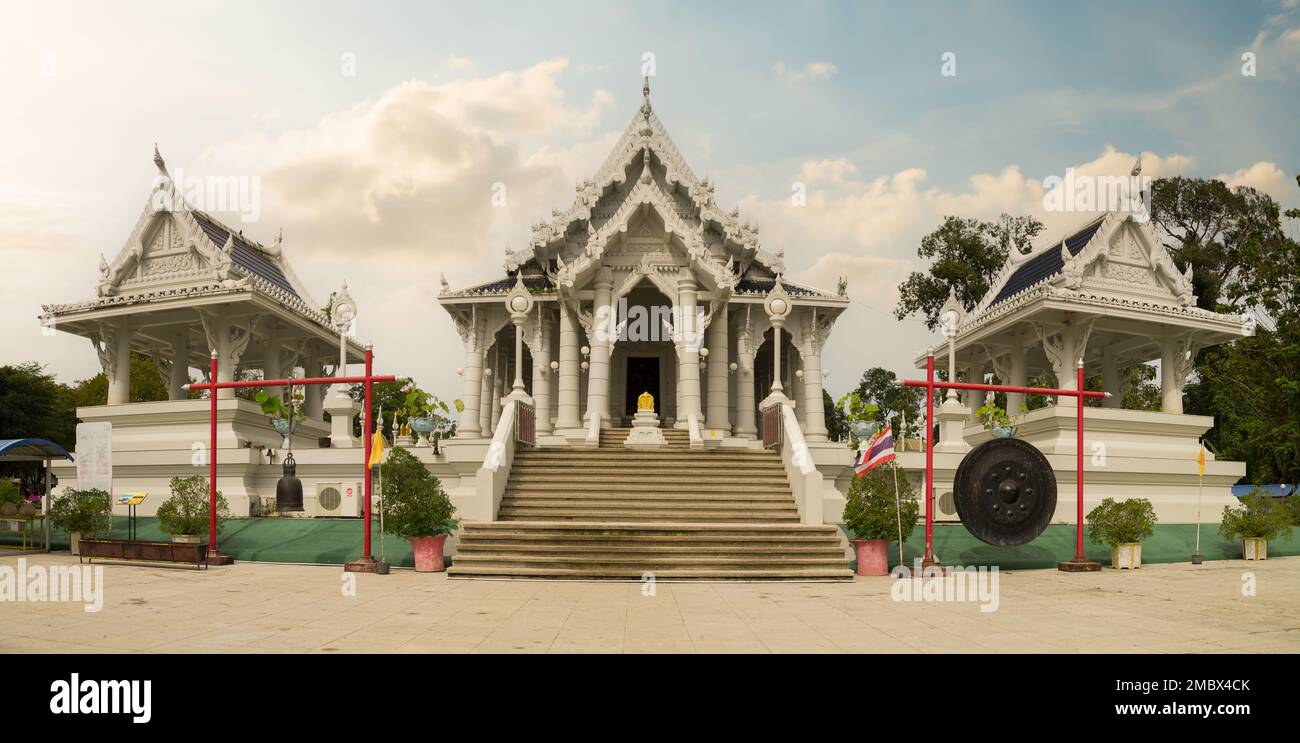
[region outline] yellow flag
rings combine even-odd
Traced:
[[[1201,444],[1198,453],[1196,460],[1197,461],[1200,475],[1204,475],[1205,469],[1205,449],[1203,444]]]
[[[380,431],[376,428],[372,441],[370,458],[368,462],[368,467],[372,468],[382,463],[383,456],[385,445],[385,440]]]

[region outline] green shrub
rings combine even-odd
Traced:
[[[1134,498],[1119,502],[1111,498],[1106,498],[1086,515],[1086,520],[1090,533],[1090,538],[1093,543],[1114,546],[1120,544],[1140,542],[1153,534],[1153,528],[1157,521],[1151,501],[1144,498]]]
[[[198,475],[184,477],[173,477],[170,482],[171,496],[159,506],[157,514],[160,530],[171,535],[198,535],[207,534],[209,530],[210,503],[209,478]],[[217,533],[221,532],[224,526],[224,520],[230,517],[227,502],[218,490],[217,497]]]
[[[459,527],[459,523],[453,516],[456,510],[442,487],[439,479],[431,473],[419,459],[404,449],[393,448],[387,462],[381,465],[382,485],[382,503],[384,511],[384,529],[386,533],[406,537],[450,535]]]
[[[74,488],[67,488],[62,495],[54,498],[50,508],[49,517],[52,525],[69,533],[78,532],[85,537],[112,530],[111,498],[108,492],[100,489],[78,490]]]
[[[1220,527],[1221,536],[1230,541],[1236,541],[1247,538],[1275,539],[1279,534],[1290,538],[1292,530],[1292,515],[1287,507],[1277,499],[1264,496],[1258,488],[1242,498],[1242,505],[1238,507],[1225,506]]]
[[[854,479],[846,499],[843,516],[844,524],[855,539],[882,539],[897,541],[899,532],[899,511],[904,540],[910,534],[917,521],[920,507],[915,490],[902,473],[898,471],[898,504],[895,493],[895,464],[891,462],[878,467],[865,475]]]
[[[21,494],[18,483],[12,481],[4,480],[0,482],[0,504],[8,503],[12,503],[16,505],[21,505],[25,500]]]

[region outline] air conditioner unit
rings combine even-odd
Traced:
[[[321,517],[362,517],[362,505],[364,498],[361,482],[319,482],[315,484],[314,492],[307,495],[305,499],[304,508],[308,516]]]

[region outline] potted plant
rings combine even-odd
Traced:
[[[856,554],[858,575],[871,576],[883,576],[888,574],[888,549],[890,541],[897,540],[901,529],[904,539],[909,535],[917,522],[919,506],[915,491],[905,477],[897,476],[897,496],[895,489],[896,464],[890,462],[854,479],[846,499],[843,515],[845,528],[850,534]]]
[[[1290,538],[1292,530],[1292,517],[1286,505],[1273,498],[1263,496],[1261,489],[1257,488],[1243,498],[1241,507],[1225,506],[1220,527],[1221,536],[1230,541],[1243,540],[1243,558],[1247,560],[1267,560],[1267,542],[1280,535]]]
[[[159,506],[156,514],[161,530],[170,535],[173,542],[195,544],[202,543],[202,536],[208,532],[210,520],[210,499],[208,478],[198,475],[184,477],[173,477],[170,481],[171,496]],[[217,532],[221,532],[225,521],[230,515],[227,503],[222,494],[217,492]]]
[[[875,434],[881,425],[878,419],[879,408],[876,404],[867,402],[855,391],[843,395],[836,404],[844,413],[844,418],[850,433],[850,448],[855,448]]]
[[[394,447],[386,462],[382,464],[382,506],[384,510],[384,531],[407,539],[411,545],[417,572],[440,572],[445,570],[444,547],[446,539],[460,526],[454,517],[455,509],[437,477],[433,475],[417,457],[404,449]]]
[[[280,394],[269,394],[264,390],[259,390],[254,398],[264,414],[270,421],[275,430],[283,437],[282,448],[290,448],[289,436],[296,432],[304,419],[305,415],[302,394],[293,392],[292,405],[286,405]]]
[[[420,435],[437,450],[439,440],[444,437],[454,435],[455,423],[451,416],[452,406],[435,396],[418,388],[409,378],[401,389],[406,395],[402,404],[401,411],[417,441]],[[457,399],[452,402],[457,412],[464,412],[464,402]]]
[[[1157,521],[1151,502],[1143,498],[1134,498],[1123,501],[1106,498],[1086,515],[1086,521],[1094,544],[1106,544],[1111,547],[1112,567],[1116,569],[1136,569],[1141,567],[1141,541],[1153,533],[1153,528]]]
[[[986,429],[996,438],[1010,438],[1015,436],[1016,428],[1014,421],[1008,413],[994,402],[990,401],[977,410],[977,414]]]
[[[67,488],[61,496],[54,498],[50,508],[49,517],[52,525],[68,533],[72,555],[80,555],[79,543],[83,534],[92,537],[99,533],[111,530],[112,524],[112,512],[110,493],[101,489],[78,490],[74,488]]]

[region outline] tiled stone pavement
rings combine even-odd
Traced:
[[[1239,561],[1148,566],[1134,573],[1063,574],[1053,570],[1002,572],[998,611],[982,613],[977,603],[902,603],[890,599],[890,579],[859,579],[853,584],[656,584],[654,595],[644,596],[641,584],[560,582],[467,581],[400,570],[389,576],[358,575],[353,596],[343,596],[345,574],[337,567],[244,563],[205,572],[114,564],[104,565],[104,606],[99,613],[86,613],[80,603],[0,603],[0,653],[31,652],[812,652],[1300,652],[1300,558],[1281,558],[1259,563]],[[28,565],[76,564],[75,558],[58,555],[27,556]],[[1245,573],[1254,573],[1256,596],[1242,596]],[[16,566],[16,556],[0,557],[0,568]]]

